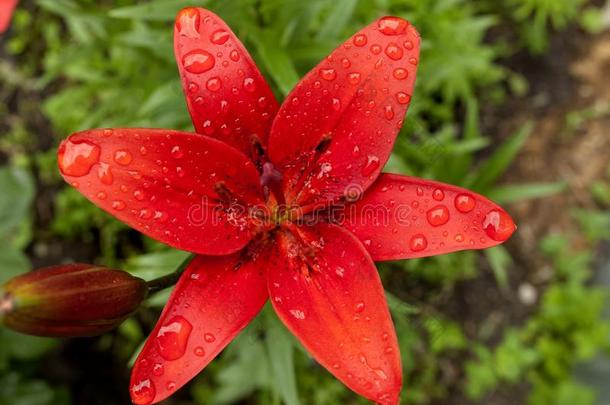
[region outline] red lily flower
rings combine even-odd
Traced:
[[[18,0],[0,0],[0,34],[5,32],[9,27],[13,12],[18,3]]]
[[[198,134],[159,129],[97,129],[71,135],[59,148],[59,166],[65,179],[98,206],[147,235],[177,248],[200,254],[188,265],[133,369],[130,394],[135,405],[160,402],[196,375],[257,315],[269,297],[277,314],[318,362],[355,392],[375,402],[396,404],[402,383],[401,361],[395,332],[374,261],[420,257],[468,249],[486,248],[507,240],[516,227],[503,209],[480,195],[446,184],[380,172],[388,158],[413,92],[420,40],[414,27],[398,17],[382,17],[350,38],[302,79],[280,107],[240,40],[220,18],[205,9],[189,8],[180,11],[175,24],[175,51],[190,114]]]

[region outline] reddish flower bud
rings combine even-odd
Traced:
[[[136,310],[147,294],[147,286],[146,282],[123,271],[87,264],[67,264],[39,269],[9,280],[0,290],[0,322],[11,329],[27,334],[54,337],[74,337],[99,335],[116,327],[127,317]]]

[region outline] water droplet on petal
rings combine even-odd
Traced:
[[[458,211],[463,213],[467,213],[473,210],[476,204],[475,200],[471,195],[463,193],[464,194],[458,194],[455,198],[454,202],[455,206]]]
[[[408,76],[408,72],[406,69],[402,68],[397,68],[393,71],[393,75],[395,79],[401,80],[406,79]]]
[[[418,61],[416,58],[412,57],[413,58],[409,58],[409,60],[408,60],[410,64],[415,65],[417,65]]]
[[[206,88],[211,91],[214,92],[218,91],[221,88],[222,84],[221,79],[218,77],[211,77],[206,83]]]
[[[391,105],[387,105],[384,109],[384,114],[386,119],[391,120],[394,118],[394,111],[392,106]]]
[[[434,200],[441,201],[443,200],[445,196],[444,192],[440,189],[438,189],[438,188],[434,190],[432,195]]]
[[[155,376],[159,376],[163,375],[164,371],[164,367],[163,364],[159,363],[158,363],[153,366],[153,373]]]
[[[187,88],[189,93],[192,94],[197,93],[199,90],[199,86],[195,83],[192,82],[188,84]]]
[[[348,81],[353,85],[355,85],[359,83],[361,79],[361,74],[357,72],[353,72],[348,74]]]
[[[193,7],[188,7],[181,10],[178,15],[176,19],[176,28],[180,35],[189,37],[198,38],[199,36],[200,21],[200,17],[199,13],[197,9]]]
[[[366,163],[362,170],[362,175],[365,176],[369,176],[373,174],[375,170],[379,168],[380,164],[379,158],[377,156],[371,155],[368,158]]]
[[[155,385],[150,379],[146,379],[139,382],[132,387],[131,392],[131,397],[134,404],[139,405],[147,405],[153,402],[156,395]]]
[[[385,50],[386,55],[391,59],[395,60],[399,60],[401,59],[403,55],[403,51],[401,47],[400,48],[398,44],[392,42],[392,43],[388,44]]]
[[[235,62],[239,61],[240,57],[240,55],[238,51],[236,50],[232,50],[229,55],[230,59]]]
[[[459,234],[456,234],[454,238],[456,242],[463,242],[464,240],[464,236],[462,234],[458,233]]]
[[[114,178],[111,169],[109,165],[105,163],[100,163],[98,167],[98,177],[103,184],[110,185],[113,183]]]
[[[226,30],[222,29],[218,29],[212,33],[210,37],[210,41],[215,44],[220,45],[226,43],[230,36],[230,35]]]
[[[90,171],[93,165],[97,163],[99,160],[101,150],[99,146],[91,142],[85,141],[80,141],[74,142],[70,140],[65,140],[60,146],[58,153],[58,164],[62,173],[67,176],[81,177],[87,175]]]
[[[243,86],[245,90],[249,92],[253,92],[256,91],[256,84],[253,78],[245,78],[243,82]]]
[[[114,200],[111,205],[113,209],[117,211],[121,211],[125,209],[126,205],[124,201],[120,200]]]
[[[215,63],[214,56],[207,51],[198,49],[190,52],[183,56],[182,61],[183,66],[187,71],[191,73],[198,74],[205,72],[213,68]]]
[[[333,98],[332,101],[332,106],[335,111],[339,111],[341,108],[341,103],[339,99],[335,98]]]
[[[403,92],[399,92],[397,93],[396,94],[396,100],[397,100],[399,104],[405,104],[409,103],[411,98],[410,95],[407,94]]]
[[[412,41],[405,41],[403,45],[407,50],[412,50],[414,47],[414,45]]]
[[[382,50],[382,47],[380,45],[376,44],[375,44],[371,46],[371,52],[376,55],[380,54]]]
[[[343,67],[347,69],[348,68],[351,66],[351,63],[349,59],[347,58],[343,58],[341,62]]]
[[[422,187],[418,186],[416,189],[416,194],[419,196],[423,196],[424,192]]]
[[[358,34],[354,36],[354,40],[353,41],[355,46],[361,47],[367,44],[367,39],[366,35],[362,34]]]
[[[125,166],[129,165],[132,162],[133,158],[130,152],[125,150],[117,150],[114,155],[114,161],[119,164]]]
[[[215,342],[216,338],[213,334],[209,333],[205,333],[204,336],[204,340],[209,343]]]
[[[412,251],[417,252],[424,250],[427,246],[427,240],[424,235],[420,234],[415,234],[411,239],[409,243],[409,246]]]
[[[511,218],[506,212],[496,209],[495,209],[488,212],[483,219],[483,228],[488,236],[493,240],[502,242],[508,239],[512,234],[516,228],[515,224]]]
[[[361,301],[356,304],[355,307],[356,312],[360,313],[364,311],[365,307],[365,303]]]
[[[192,329],[191,323],[181,316],[175,316],[165,325],[160,328],[155,339],[157,346],[160,355],[167,360],[175,360],[180,358],[184,355],[186,348]]]
[[[391,16],[380,18],[377,25],[379,29],[383,34],[388,35],[400,35],[405,31],[409,24],[409,22],[400,18]]]
[[[171,149],[171,154],[174,159],[181,159],[184,155],[184,151],[178,144]]]
[[[205,351],[203,347],[199,346],[196,346],[194,350],[194,354],[199,357],[203,357],[205,355]]]
[[[176,387],[176,383],[172,381],[168,381],[166,385],[167,390],[169,391],[173,391]]]
[[[330,81],[334,80],[336,77],[336,73],[335,69],[331,68],[321,68],[319,72],[320,76],[325,80]]]
[[[438,226],[446,224],[449,220],[449,212],[446,206],[442,205],[438,205],[427,211],[427,219],[431,226]]]

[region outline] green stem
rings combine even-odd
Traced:
[[[189,255],[180,265],[175,271],[171,273],[149,281],[147,282],[148,290],[148,297],[163,290],[176,284],[183,273],[195,256],[196,255]]]

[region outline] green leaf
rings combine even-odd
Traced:
[[[509,203],[546,197],[560,193],[566,190],[566,182],[557,182],[555,183],[532,183],[514,184],[503,186],[494,187],[492,190],[486,193],[487,197],[499,203]]]
[[[23,221],[27,217],[34,194],[34,182],[29,172],[22,169],[12,168],[0,168],[0,189],[2,192],[0,195],[0,237],[5,236]]]
[[[28,259],[20,250],[8,247],[1,249],[0,252],[0,285],[12,278],[26,272],[30,269],[30,263]]]
[[[532,131],[533,127],[533,122],[528,122],[515,133],[508,138],[478,170],[475,179],[471,182],[470,187],[478,191],[483,190],[488,187],[505,172],[522,147],[524,143]]]
[[[146,280],[150,280],[173,272],[179,267],[190,254],[190,253],[173,249],[160,252],[146,254],[130,257],[122,268],[136,276]]]
[[[330,38],[337,38],[343,31],[353,15],[357,0],[339,0],[334,3],[330,12],[324,23],[319,30],[316,37],[317,40],[324,40]]]
[[[286,50],[278,46],[278,39],[276,31],[264,30],[253,36],[253,40],[262,60],[263,63],[284,95],[288,94],[296,84],[300,78]]]
[[[512,258],[506,249],[502,246],[497,246],[484,251],[485,255],[494,274],[496,282],[501,290],[508,291],[509,286],[508,281],[508,267],[512,262]]]
[[[108,15],[115,18],[122,18],[138,20],[161,21],[174,21],[177,13],[181,8],[195,5],[192,0],[166,0],[164,1],[155,1],[136,5],[117,8],[109,11]],[[196,5],[200,7],[204,6],[209,2],[204,0],[199,0]]]
[[[293,340],[282,324],[278,321],[276,316],[273,313],[272,316],[267,316],[267,331],[265,340],[275,389],[279,391],[281,397],[286,405],[300,405],[296,382],[294,359],[294,349]]]

